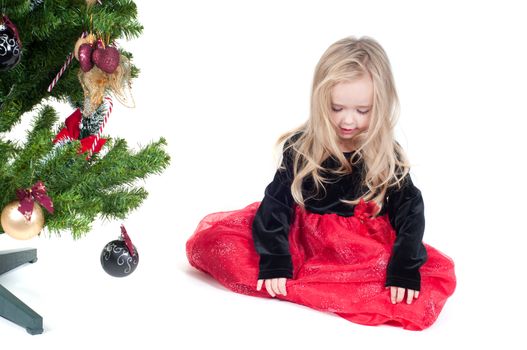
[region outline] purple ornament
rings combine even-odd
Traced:
[[[110,74],[114,72],[117,68],[119,64],[120,60],[120,55],[118,50],[114,47],[107,47],[105,48],[98,48],[93,51],[92,55],[92,59],[96,66],[105,72]]]
[[[91,44],[87,43],[81,44],[78,50],[78,54],[80,66],[83,72],[87,72],[91,70],[93,68],[92,55],[93,48]]]

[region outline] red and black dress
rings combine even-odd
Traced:
[[[332,312],[352,322],[368,325],[386,324],[412,330],[422,330],[434,324],[448,297],[455,291],[456,281],[453,259],[422,241],[425,225],[423,201],[420,190],[413,184],[409,173],[404,179],[401,189],[389,188],[381,212],[374,218],[376,203],[362,201],[352,208],[338,199],[355,199],[359,193],[364,193],[361,178],[364,167],[362,161],[353,166],[353,173],[333,179],[332,183],[325,184],[326,192],[315,194],[312,180],[306,179],[302,187],[305,200],[305,210],[295,203],[290,190],[292,179],[292,155],[285,151],[283,159],[284,169],[278,169],[273,180],[267,187],[263,200],[234,211],[212,213],[203,218],[186,245],[187,257],[192,266],[209,274],[230,290],[243,294],[271,298],[266,289],[256,290],[257,280],[287,276],[287,296],[277,294],[276,298],[304,305],[322,311]],[[406,298],[401,303],[391,304],[390,291],[386,286],[396,286],[420,291],[419,297],[407,305]],[[322,165],[327,169],[338,166],[338,161],[330,156]],[[343,153],[348,160],[353,153]]]

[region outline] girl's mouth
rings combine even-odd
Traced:
[[[349,129],[343,128],[341,127],[340,129],[342,133],[349,134],[358,129],[354,128],[356,129]]]

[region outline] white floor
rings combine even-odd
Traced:
[[[124,280],[107,276],[100,266],[99,254],[106,243],[118,237],[120,222],[96,223],[86,238],[74,242],[66,231],[62,236],[21,242],[0,235],[0,250],[22,247],[37,247],[39,261],[0,276],[0,283],[44,317],[44,333],[35,337],[0,317],[1,348],[88,349],[118,347],[254,349],[289,348],[446,349],[466,345],[472,348],[486,345],[509,349],[526,348],[521,342],[527,310],[525,292],[525,210],[524,134],[527,127],[524,105],[527,55],[521,34],[526,32],[522,12],[502,2],[500,8],[476,2],[444,2],[427,8],[421,3],[331,1],[286,3],[271,0],[258,4],[248,2],[164,3],[162,8],[144,0],[138,2],[144,36],[123,45],[133,52],[142,75],[133,85],[137,108],[128,110],[117,103],[104,132],[128,139],[131,148],[166,135],[172,160],[171,168],[163,174],[145,180],[150,198],[124,222],[140,254],[139,268]],[[368,35],[380,40],[392,62],[402,108],[396,135],[409,154],[414,182],[422,191],[426,210],[425,241],[455,259],[458,285],[433,327],[419,333],[387,326],[377,327],[361,326],[332,315],[290,303],[235,294],[189,266],[185,254],[185,243],[202,217],[211,212],[238,209],[260,199],[273,174],[272,144],[279,134],[301,123],[307,116],[312,72],[322,52],[333,42],[347,35]],[[20,133],[31,120],[28,116],[14,133]],[[65,117],[72,111],[63,105],[61,112]]]

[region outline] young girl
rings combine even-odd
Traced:
[[[272,182],[266,187],[264,199],[239,210],[207,214],[185,246],[190,265],[211,275],[228,288],[239,293],[263,297],[274,297],[336,314],[350,321],[367,325],[389,324],[411,330],[423,330],[434,323],[448,298],[455,291],[456,279],[452,259],[422,241],[425,224],[423,199],[420,191],[412,182],[407,158],[400,144],[394,140],[393,132],[398,112],[398,99],[389,61],[383,48],[374,39],[349,37],[332,44],[322,56],[316,68],[312,89],[310,118],[302,125],[280,137],[277,144],[283,145],[282,160]]]

